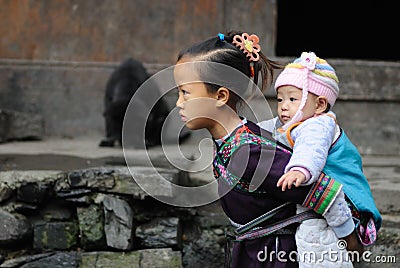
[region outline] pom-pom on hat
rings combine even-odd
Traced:
[[[312,52],[303,52],[300,58],[298,58],[291,63],[289,63],[279,75],[275,83],[275,90],[277,91],[279,87],[286,85],[291,85],[303,90],[302,91],[302,101],[296,114],[289,123],[288,126],[294,123],[299,122],[302,118],[302,110],[306,102],[308,91],[318,96],[325,96],[332,108],[339,94],[339,87],[338,85],[339,81],[334,69],[326,60],[319,58]]]

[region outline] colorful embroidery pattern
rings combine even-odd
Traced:
[[[227,164],[231,156],[234,152],[238,148],[243,145],[265,145],[273,147],[291,154],[290,151],[278,145],[274,142],[264,137],[257,135],[253,133],[244,126],[243,129],[239,129],[235,135],[231,135],[221,146],[215,156],[213,164],[214,172],[216,179],[222,178],[228,185],[233,186],[238,190],[246,193],[250,192],[249,190],[250,182],[236,176],[230,172],[227,168]],[[252,193],[261,194],[267,193],[263,190],[259,188],[255,191],[252,191]]]
[[[232,154],[235,150],[241,146],[246,144],[251,145],[251,144],[258,145],[265,145],[273,147],[278,149],[284,151],[289,154],[293,154],[291,152],[283,147],[278,145],[274,142],[266,138],[247,131],[242,131],[239,136],[234,135],[230,136],[224,143],[221,147],[220,150],[221,151],[223,156],[224,156],[224,160],[227,160]]]
[[[217,162],[214,162],[214,169],[215,169],[219,170],[216,172],[220,172],[221,176],[218,178],[217,176],[217,179],[222,178],[229,186],[233,186],[239,191],[248,193],[249,191],[250,183],[234,175],[225,168],[225,166]],[[257,190],[253,192],[256,193],[261,194],[266,192],[260,189],[257,189]]]
[[[372,245],[376,241],[377,237],[377,230],[373,219],[371,216],[365,225],[361,224],[360,224],[356,227],[357,231],[357,234],[361,242],[364,246]]]
[[[376,242],[377,236],[377,229],[375,225],[375,223],[373,219],[372,213],[368,212],[359,212],[351,201],[347,196],[346,199],[348,205],[351,210],[352,215],[355,220],[356,224],[356,226],[357,234],[362,244],[365,246],[371,245]]]
[[[313,186],[310,192],[302,205],[303,206],[312,209],[319,214],[324,215],[327,211],[341,189],[342,185],[329,176],[323,173],[321,173],[317,183]]]

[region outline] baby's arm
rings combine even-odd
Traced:
[[[343,185],[339,184],[332,178],[323,174],[312,187],[308,196],[302,204],[302,206],[313,210],[321,214],[339,239],[343,239],[350,243],[348,250],[357,250],[357,248],[353,246],[358,243],[354,243],[354,234],[355,226],[350,209],[346,201],[342,186]],[[329,189],[330,193],[321,192]],[[298,187],[301,188],[309,188],[307,187]],[[327,203],[325,199],[329,200]]]
[[[351,211],[345,199],[345,195],[341,189],[332,205],[323,215],[327,222],[329,226],[331,226],[338,238],[343,238],[348,236],[354,231],[355,227],[354,220],[353,222]]]
[[[288,164],[285,169],[285,174],[278,182],[277,186],[282,186],[282,190],[285,190],[287,186],[289,190],[294,182],[297,187],[301,184],[310,184],[316,181],[318,177],[325,165],[327,156],[335,136],[336,122],[331,116],[321,115],[320,116],[309,119],[291,131],[291,136],[294,142],[293,154]]]

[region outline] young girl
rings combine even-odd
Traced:
[[[301,56],[292,63],[288,64],[276,80],[275,87],[277,92],[278,108],[278,120],[276,126],[270,121],[260,122],[260,126],[272,131],[271,126],[276,129],[274,137],[283,143],[293,148],[293,154],[288,164],[285,168],[285,173],[279,180],[277,184],[284,191],[292,186],[308,185],[316,181],[322,170],[343,184],[344,192],[357,222],[357,233],[363,245],[370,245],[376,241],[376,231],[380,228],[382,218],[376,206],[368,183],[362,171],[361,156],[356,148],[337,124],[335,114],[329,109],[333,107],[339,92],[338,79],[334,69],[327,61],[319,58],[313,53],[303,52]],[[326,224],[323,219],[303,222],[295,235],[299,252],[307,251],[318,246],[318,243],[312,242],[315,228],[325,228]],[[303,212],[303,207],[298,209]]]
[[[206,128],[215,142],[216,151],[213,163],[214,174],[218,182],[218,190],[222,207],[236,229],[232,254],[232,267],[298,267],[294,234],[298,223],[305,219],[321,217],[314,213],[325,214],[329,208],[336,208],[338,204],[336,200],[341,191],[341,185],[332,178],[322,174],[315,184],[283,192],[275,185],[282,175],[291,155],[290,149],[276,142],[269,132],[264,131],[254,123],[238,115],[236,107],[240,99],[253,84],[258,84],[259,73],[264,90],[268,80],[272,81],[273,70],[281,67],[276,63],[269,60],[261,53],[258,36],[237,32],[231,32],[225,35],[221,34],[196,44],[180,52],[173,72],[179,91],[179,97],[176,103],[180,114],[187,127],[193,130]],[[352,221],[348,214],[337,214],[333,223],[338,227]],[[250,191],[253,178],[263,178],[262,184],[255,190]],[[313,209],[297,215],[295,203]],[[348,228],[348,234],[354,229],[353,225]]]

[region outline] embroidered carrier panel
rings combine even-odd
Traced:
[[[224,140],[222,144],[218,151],[216,152],[213,164],[214,175],[217,180],[222,179],[230,186],[241,192],[256,194],[264,194],[267,192],[260,187],[259,187],[254,191],[249,192],[250,181],[240,177],[236,176],[229,171],[227,167],[231,156],[238,148],[244,145],[263,145],[271,147],[277,150],[281,150],[291,154],[291,152],[270,139],[263,137],[252,132],[245,126],[243,127],[247,128],[243,131],[238,130],[236,135],[231,135],[225,142]]]

